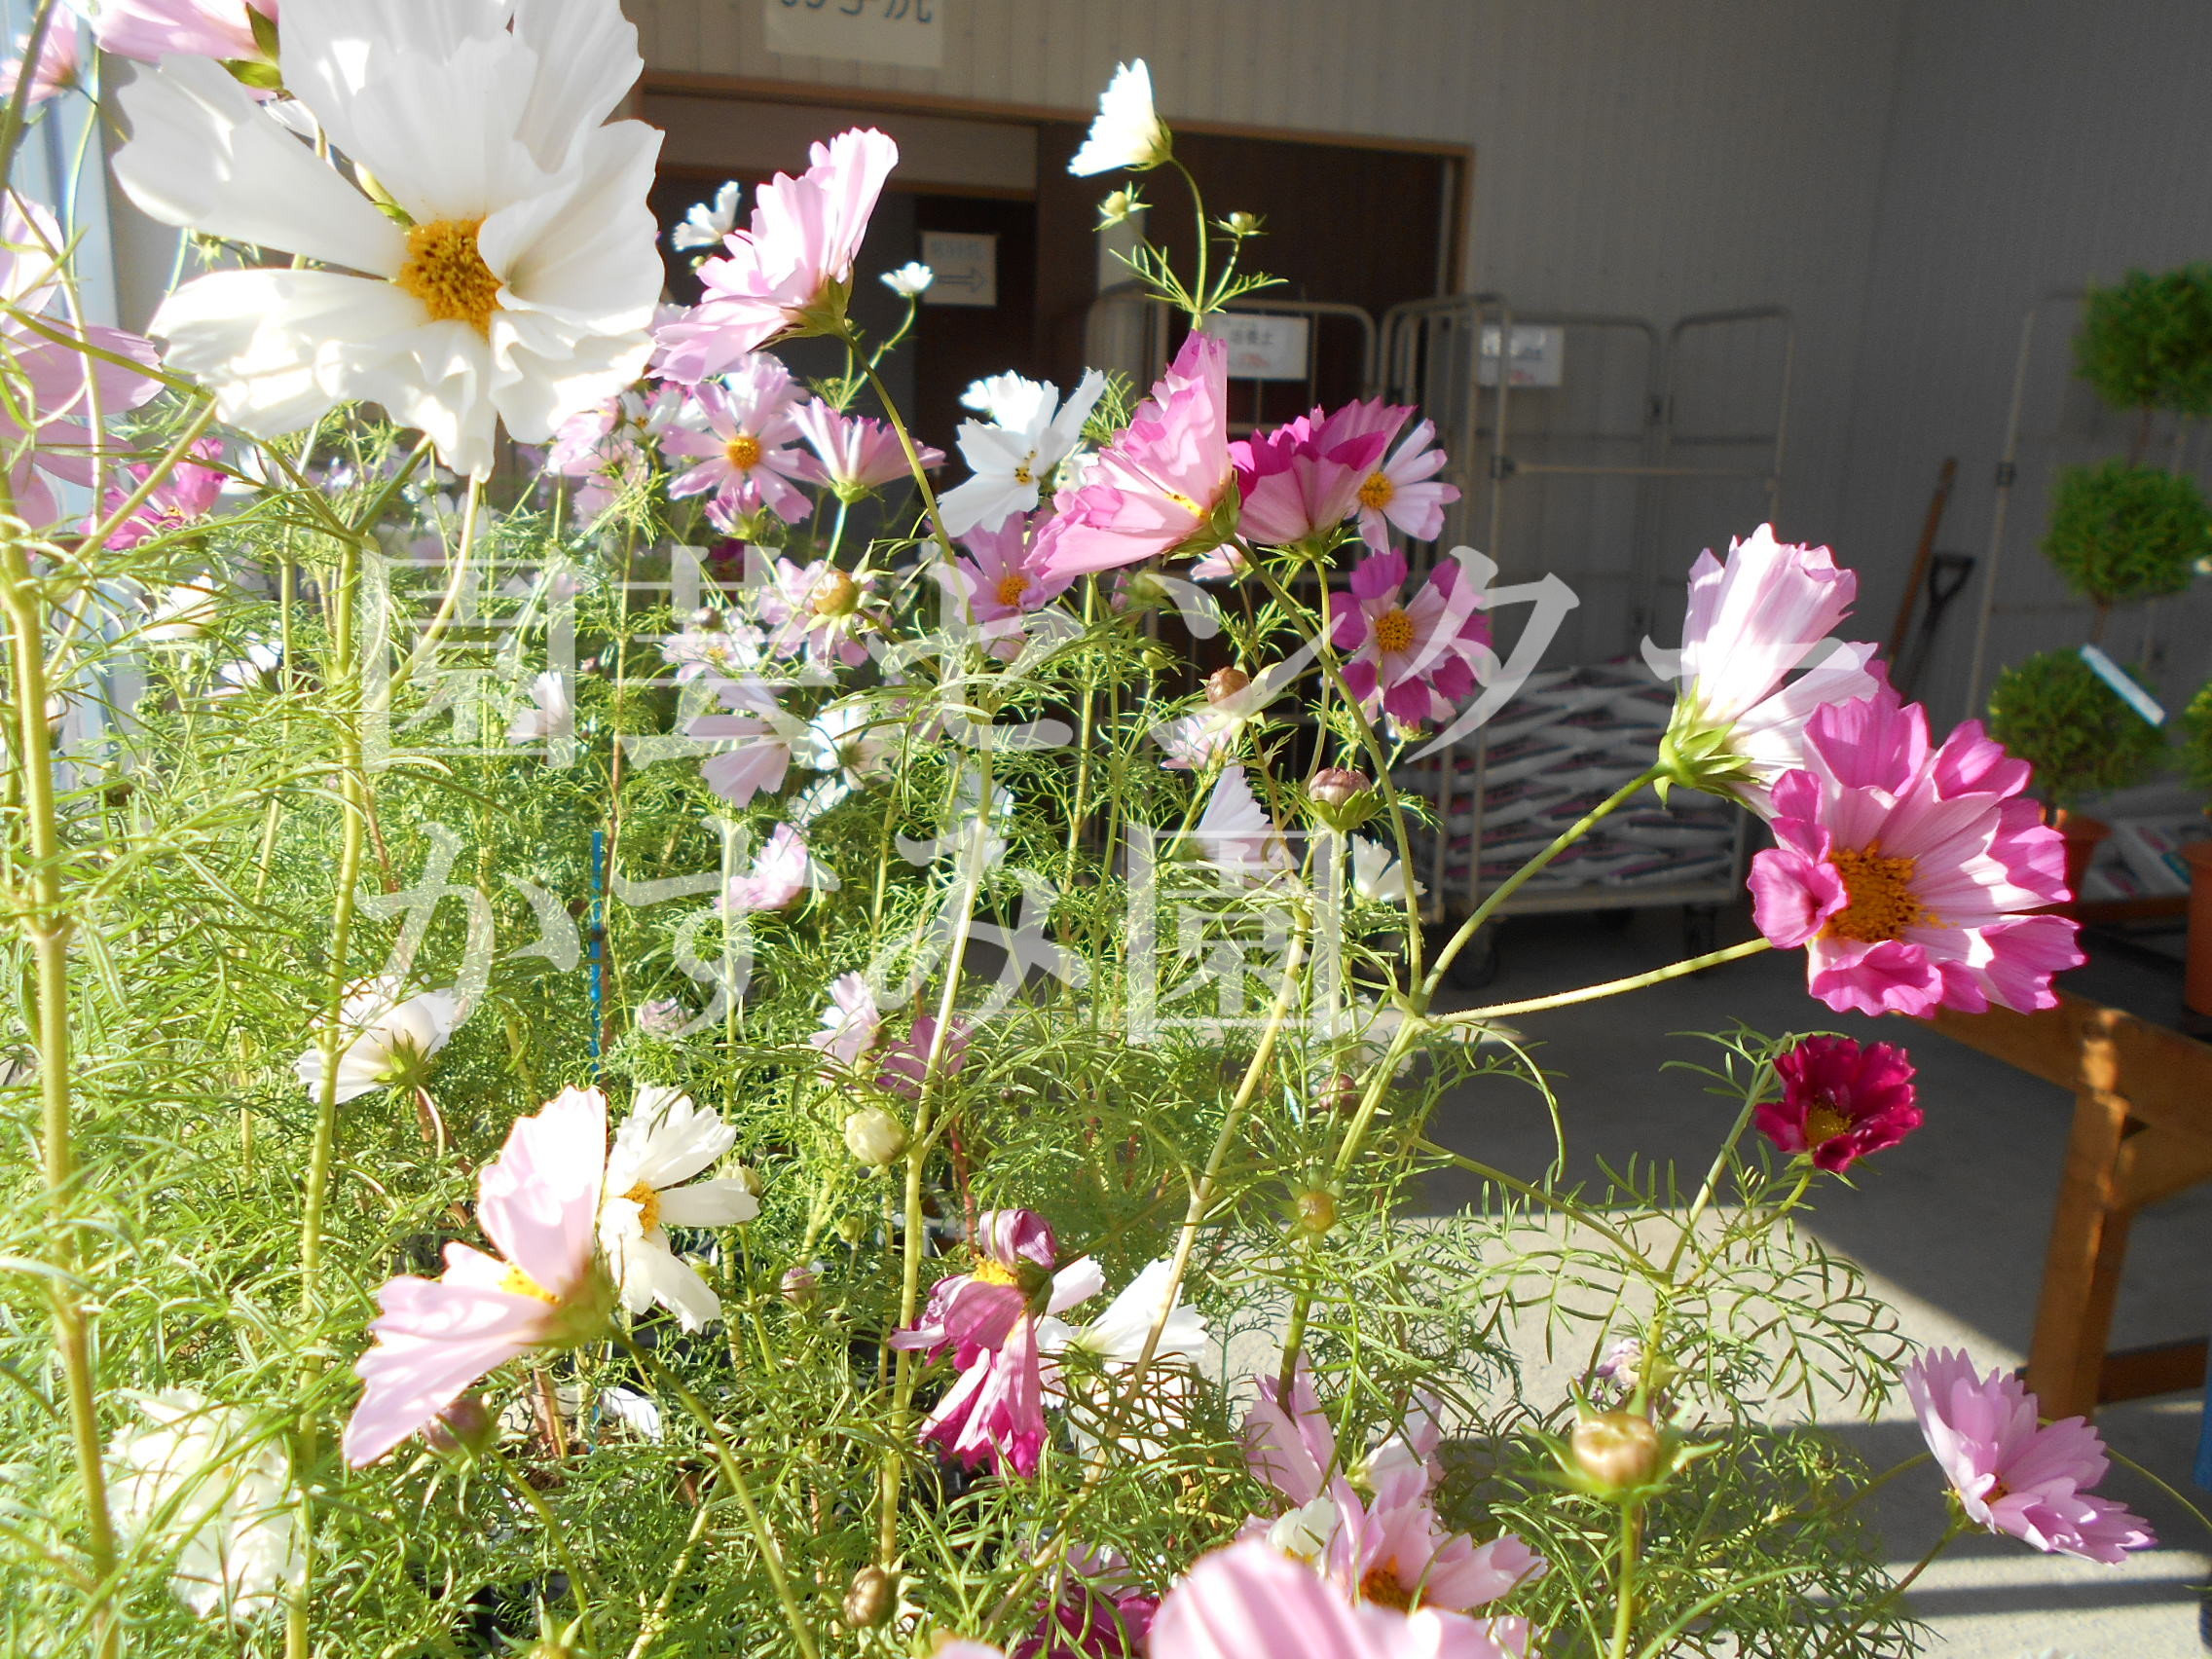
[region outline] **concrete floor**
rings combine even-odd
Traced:
[[[1918,1067],[1924,1128],[1862,1168],[1857,1191],[1830,1187],[1805,1225],[1826,1244],[1860,1263],[1916,1343],[1964,1346],[1984,1367],[2019,1365],[2025,1357],[2072,1105],[2069,1095],[1906,1022],[1837,1015],[1804,995],[1802,955],[1774,953],[1621,998],[1517,1018],[1558,1079],[1573,1176],[1596,1180],[1598,1159],[1674,1158],[1694,1184],[1731,1120],[1729,1107],[1701,1091],[1705,1080],[1658,1069],[1666,1057],[1695,1058],[1710,1046],[1672,1035],[1742,1021],[1766,1034],[1825,1028],[1904,1045]],[[2010,1539],[1973,1536],[1955,1544],[1909,1594],[1913,1610],[1936,1630],[1930,1652],[1955,1659],[2199,1659],[2198,1600],[2212,1536],[2150,1481],[2118,1466],[2104,1488],[2151,1519],[2163,1543],[2118,1567],[2041,1555]],[[2204,1335],[2212,1317],[2212,1186],[2144,1212],[2135,1228],[2112,1343],[2124,1347]],[[1453,997],[1460,1008],[1535,996],[1661,965],[1683,954],[1679,912],[1653,910],[1611,932],[1584,917],[1514,918],[1501,940],[1501,972],[1489,987]],[[1439,1117],[1440,1140],[1526,1179],[1538,1176],[1554,1152],[1549,1120],[1526,1087],[1486,1082],[1464,1088]],[[2202,1502],[2207,1496],[2190,1484],[2201,1401],[2180,1396],[2105,1407],[2097,1420],[2113,1447]],[[1944,1525],[1938,1478],[1927,1467],[1901,1476],[1875,1500],[1898,1567],[1917,1560]],[[2077,990],[2140,1010],[2179,995],[2169,979],[2116,953],[2100,956]],[[1874,1421],[1834,1422],[1880,1469],[1923,1449],[1902,1395]],[[1473,1197],[1473,1183],[1441,1175],[1430,1182],[1430,1211],[1447,1214]],[[1747,914],[1722,914],[1720,943],[1752,937]]]

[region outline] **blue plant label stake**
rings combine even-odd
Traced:
[[[2105,683],[2126,702],[2141,718],[2154,726],[2161,726],[2167,718],[2164,709],[2100,648],[2093,645],[2084,644],[2078,648],[2080,656]]]

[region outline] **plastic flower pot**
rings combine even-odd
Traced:
[[[2063,808],[2050,811],[2049,820],[2065,839],[2065,873],[2068,888],[2076,903],[2081,903],[2083,884],[2100,844],[2111,834],[2111,827],[2103,821]]]

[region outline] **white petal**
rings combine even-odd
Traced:
[[[133,135],[113,159],[116,175],[137,205],[160,221],[389,276],[398,271],[405,255],[405,236],[336,171],[269,117],[221,66],[208,59],[170,55],[158,71],[138,70],[119,94]]]
[[[1104,1287],[1103,1271],[1094,1258],[1085,1257],[1054,1273],[1047,1311],[1059,1313],[1098,1294]]]
[[[534,60],[509,35],[501,34],[460,42],[449,56],[432,57],[418,51],[387,66],[375,65],[346,112],[354,129],[352,154],[418,222],[480,218],[542,187],[548,175],[516,135],[532,89]]]
[[[743,1181],[732,1179],[712,1179],[662,1190],[659,1196],[661,1220],[664,1226],[711,1228],[744,1224],[757,1218],[759,1203]]]
[[[624,18],[615,0],[520,0],[515,12],[514,33],[537,57],[537,69],[519,134],[544,167],[560,166],[579,136],[595,130],[615,110],[643,68],[635,26]]]

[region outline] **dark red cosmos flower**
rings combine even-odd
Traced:
[[[1754,1124],[1785,1152],[1805,1155],[1821,1169],[1840,1172],[1858,1159],[1898,1144],[1924,1120],[1915,1102],[1914,1069],[1902,1049],[1885,1042],[1866,1046],[1845,1037],[1808,1037],[1777,1057],[1775,1064],[1784,1084],[1783,1099],[1758,1104]]]

